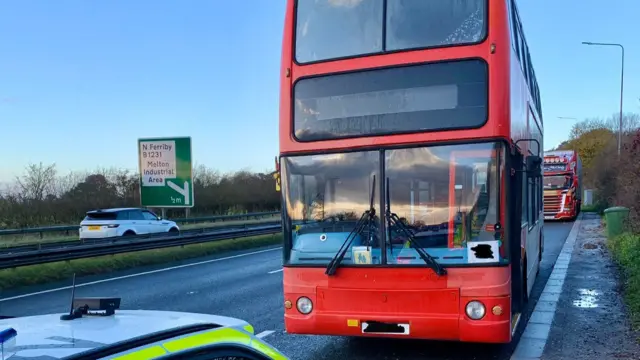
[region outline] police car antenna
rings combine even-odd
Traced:
[[[70,310],[68,314],[64,314],[60,316],[60,320],[66,321],[81,318],[85,315],[89,315],[110,316],[115,314],[115,310],[120,308],[121,299],[112,297],[85,297],[75,298],[76,279],[76,273],[73,273]],[[90,313],[90,310],[101,311],[104,313]]]
[[[76,284],[75,286],[76,278],[76,274],[75,272],[73,273],[72,284],[71,298],[70,305],[70,309],[69,314],[67,314],[61,315],[60,319],[63,320],[72,320],[78,317],[74,314],[74,307],[73,309],[75,297],[75,290]]]

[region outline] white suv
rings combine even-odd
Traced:
[[[80,224],[79,234],[81,239],[108,238],[106,237],[128,236],[167,232],[173,234],[179,234],[179,227],[175,222],[159,217],[149,210],[137,208],[115,208],[111,209],[100,209],[87,212],[85,218]]]

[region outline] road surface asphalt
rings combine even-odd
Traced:
[[[248,321],[254,326],[256,333],[269,334],[263,338],[292,359],[509,359],[527,320],[550,275],[553,265],[574,223],[545,223],[545,250],[540,272],[534,287],[527,313],[523,314],[516,340],[510,345],[482,345],[458,343],[402,340],[387,340],[337,337],[288,335],[284,333],[281,259],[281,248],[275,247],[226,254],[219,256],[162,266],[139,268],[128,271],[77,279],[76,296],[114,296],[122,298],[121,309],[165,310],[208,313],[240,318]],[[0,315],[11,316],[24,316],[68,311],[70,298],[70,281],[3,292],[0,296]]]

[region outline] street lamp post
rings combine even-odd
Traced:
[[[623,104],[624,74],[624,49],[623,45],[615,43],[608,43],[586,42],[581,43],[585,45],[606,46],[616,46],[621,48],[621,75],[620,98],[620,109],[619,120],[618,141],[618,145],[617,149],[618,157],[620,156],[621,150],[622,133],[623,123],[622,119],[623,117]]]

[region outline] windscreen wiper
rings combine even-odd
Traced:
[[[391,212],[390,207],[389,182],[389,178],[386,178],[386,193],[385,195],[387,204],[385,213],[388,223],[389,230],[392,223],[402,231],[418,253],[422,260],[434,270],[438,276],[446,275],[447,273],[446,269],[424,250],[422,246],[403,222],[399,218],[397,214]]]
[[[373,205],[375,189],[375,174],[373,178],[370,199],[370,208],[364,212],[352,230],[349,234],[336,254],[332,259],[328,265],[325,272],[326,275],[330,276],[335,274],[337,268],[346,254],[357,234],[361,232],[367,222],[369,223],[370,236],[371,234],[371,225],[375,218],[375,209]]]

